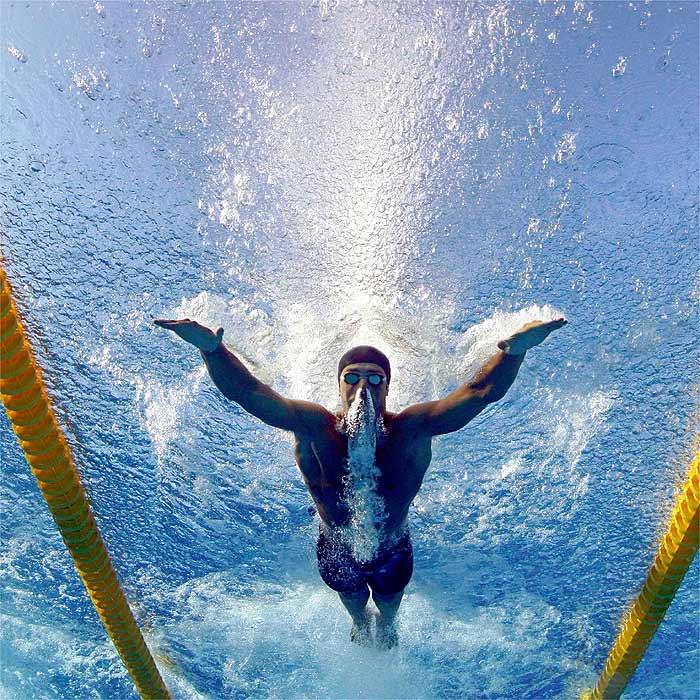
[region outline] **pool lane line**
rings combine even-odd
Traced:
[[[596,700],[620,697],[644,655],[651,640],[661,622],[698,550],[700,538],[700,450],[692,458],[687,479],[682,491],[677,499],[665,534],[661,541],[656,556],[643,585],[633,604],[623,618],[618,636],[609,653],[604,668],[594,689],[583,693],[580,700]]]
[[[134,618],[98,529],[73,459],[71,450],[59,425],[42,379],[42,374],[28,341],[13,299],[10,285],[5,271],[0,264],[0,397],[31,469],[96,610],[132,679],[140,696],[145,699],[164,699],[170,696]]]

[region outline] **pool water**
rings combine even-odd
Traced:
[[[642,583],[690,460],[698,429],[698,144],[698,4],[691,2],[314,2],[1,3],[2,67],[0,205],[4,264],[113,561],[169,688],[177,698],[573,698],[596,681],[622,615]],[[388,410],[443,396],[471,377],[503,338],[529,320],[559,316],[570,323],[528,354],[513,388],[463,430],[433,440],[433,463],[410,514],[416,567],[398,617],[400,647],[387,652],[355,647],[349,640],[350,618],[315,569],[316,516],[293,458],[291,437],[252,418],[217,393],[196,350],[152,324],[152,319],[190,317],[225,330],[224,341],[257,376],[285,395],[337,408],[336,362],[351,344],[372,343],[393,362]],[[135,693],[85,594],[4,414],[0,419],[2,461],[0,695],[4,698],[133,698]],[[694,562],[624,697],[695,699],[700,693],[698,561]]]

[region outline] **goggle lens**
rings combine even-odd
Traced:
[[[360,380],[360,375],[355,373],[348,373],[344,375],[344,380],[347,384],[352,385],[357,384]],[[380,385],[384,380],[384,376],[377,374],[369,374],[367,376],[368,380],[371,385],[376,386]]]

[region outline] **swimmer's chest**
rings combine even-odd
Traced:
[[[388,434],[377,448],[375,459],[381,475],[378,481],[378,491],[387,501],[413,499],[419,489],[432,456],[430,438],[410,441],[400,439],[389,430]],[[341,496],[343,491],[344,481],[348,475],[347,462],[347,438],[340,434],[317,440],[311,440],[296,436],[295,459],[311,493],[315,498],[335,500]]]

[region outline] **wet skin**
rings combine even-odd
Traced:
[[[318,437],[295,433],[295,459],[317,508],[322,523],[329,529],[345,526],[350,522],[351,514],[344,495],[343,485],[348,473],[348,439],[339,425],[358,393],[365,390],[367,400],[372,400],[376,412],[383,417],[385,434],[377,435],[376,464],[381,474],[377,484],[377,492],[383,499],[387,515],[382,534],[387,540],[400,531],[406,523],[409,507],[419,490],[431,459],[431,438],[426,435],[412,435],[407,432],[408,425],[397,419],[398,414],[386,411],[386,399],[388,392],[385,373],[380,366],[372,363],[357,363],[344,367],[338,389],[343,407],[340,411],[327,417],[329,425]],[[354,385],[345,384],[343,378],[348,372],[362,375],[360,381]],[[370,384],[367,377],[370,372],[384,376],[384,380],[378,387]]]
[[[347,476],[348,438],[338,426],[359,391],[366,391],[384,422],[385,434],[377,437],[376,463],[381,475],[378,481],[378,493],[383,498],[388,517],[382,534],[385,541],[390,539],[405,526],[410,505],[418,492],[431,460],[432,437],[458,430],[465,426],[488,405],[502,398],[514,381],[527,350],[541,343],[549,334],[567,323],[564,318],[548,322],[535,321],[525,325],[515,333],[497,344],[498,350],[470,380],[441,400],[415,404],[397,413],[386,411],[386,399],[389,389],[386,380],[376,387],[368,381],[368,373],[386,374],[380,366],[372,363],[358,363],[344,367],[339,386],[342,409],[334,414],[316,403],[287,399],[254,377],[242,363],[221,342],[223,329],[216,333],[191,320],[155,320],[156,325],[171,330],[200,349],[212,379],[223,394],[269,425],[293,432],[295,437],[295,459],[315,503],[324,528],[332,529],[349,524],[350,512],[343,493],[343,478]],[[358,643],[368,643],[369,616],[365,607],[370,592],[366,588],[353,595],[339,594],[354,623],[351,638]],[[403,592],[391,597],[372,595],[381,613],[378,619],[377,637],[386,649],[397,644],[393,623]],[[351,371],[362,375],[356,385],[345,384],[342,377]]]

